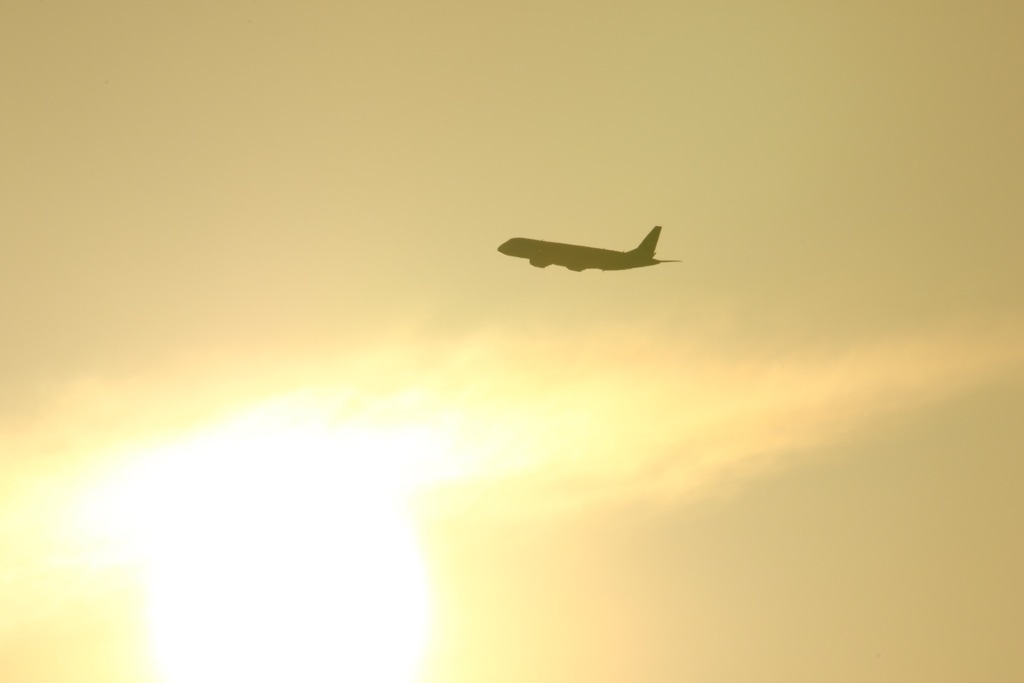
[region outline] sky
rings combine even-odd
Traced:
[[[693,2],[353,3],[248,1],[67,3],[14,1],[0,6],[0,673],[5,682],[365,681],[369,683],[771,681],[1024,680],[1024,546],[1020,542],[1024,505],[1024,53],[1024,9],[998,2]],[[657,256],[682,262],[618,272],[539,269],[495,251],[512,236],[630,250],[656,225],[664,225]]]

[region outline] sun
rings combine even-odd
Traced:
[[[96,499],[91,512],[135,546],[145,566],[152,651],[166,683],[220,683],[224,681],[406,683],[414,681],[428,628],[428,596],[423,563],[402,506],[402,481],[411,461],[436,446],[429,431],[404,425],[334,425],[322,415],[278,406],[264,409],[140,455]]]

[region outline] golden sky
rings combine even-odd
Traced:
[[[0,674],[3,683],[271,681],[401,683],[521,682],[1024,680],[1024,544],[1024,126],[1024,11],[1007,2],[810,3],[353,3],[301,2],[58,3],[13,1],[0,6]],[[683,263],[619,272],[541,270],[495,252],[505,239],[520,236],[628,250],[656,224],[664,227],[657,254]]]

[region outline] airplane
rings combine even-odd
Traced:
[[[524,238],[512,238],[498,247],[498,252],[510,256],[529,259],[530,264],[539,268],[544,268],[550,265],[560,265],[577,272],[589,269],[612,270],[621,270],[655,265],[666,262],[679,262],[675,260],[659,260],[654,258],[655,249],[662,227],[656,225],[635,249],[628,251],[617,251],[599,248]]]

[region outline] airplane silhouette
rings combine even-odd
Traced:
[[[662,226],[655,226],[635,249],[628,251],[619,251],[524,238],[514,238],[507,241],[497,248],[500,253],[511,256],[529,259],[530,264],[536,267],[544,268],[550,265],[560,265],[577,272],[587,269],[621,270],[655,265],[666,262],[679,262],[675,260],[658,260],[653,257]]]

